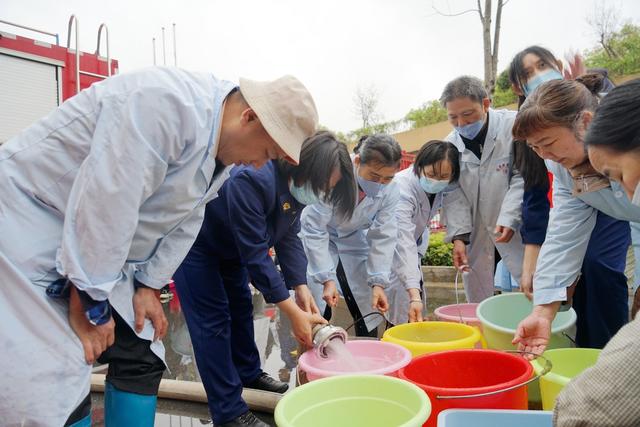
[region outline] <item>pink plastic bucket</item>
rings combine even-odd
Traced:
[[[298,368],[305,372],[309,381],[333,376],[353,374],[373,374],[393,376],[397,376],[397,371],[407,365],[411,360],[411,352],[400,345],[386,342],[371,340],[355,340],[346,342],[346,347],[353,357],[353,364],[349,365],[338,359],[328,358],[319,358],[313,349],[307,351],[301,355],[298,361]]]
[[[466,303],[464,304],[455,304],[443,306],[436,308],[434,312],[437,320],[444,321],[463,323],[473,326],[481,327],[481,323],[476,314],[476,311],[479,304],[475,303]]]

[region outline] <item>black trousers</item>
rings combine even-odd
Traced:
[[[120,315],[112,309],[113,316],[115,323],[115,342],[98,359],[98,363],[109,363],[106,380],[119,390],[134,393],[146,395],[156,395],[165,367],[164,362],[150,350],[151,341],[139,338]],[[65,424],[66,427],[78,421],[90,414],[91,404],[90,394],[85,399],[71,415]]]
[[[341,261],[339,261],[336,271],[337,279],[349,311],[355,322],[355,330],[356,336],[363,337],[378,337],[378,327],[374,328],[372,331],[368,331],[365,321],[362,319],[362,315],[351,290],[343,267]],[[332,313],[331,307],[327,305],[323,315],[325,319],[330,320]]]

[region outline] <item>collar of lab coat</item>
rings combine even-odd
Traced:
[[[224,103],[228,95],[237,85],[223,80],[219,80],[219,85],[216,89],[213,108],[215,109],[216,113],[208,143],[206,154],[200,167],[200,171],[209,185],[202,201],[205,203],[214,198],[223,182],[228,178],[233,165],[226,166],[213,180],[212,178],[216,168],[216,162],[215,157],[218,151],[219,137],[224,109]]]
[[[467,149],[459,133],[454,130],[454,138],[452,142],[458,149],[462,156],[462,160],[467,163],[482,164],[490,159],[502,123],[502,115],[497,111],[490,108],[487,114],[490,116],[489,125],[483,146],[481,159],[478,159],[471,151]]]

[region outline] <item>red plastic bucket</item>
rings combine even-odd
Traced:
[[[407,366],[398,371],[399,378],[412,382],[426,392],[432,404],[431,415],[423,426],[436,427],[438,414],[445,409],[454,408],[483,409],[528,409],[527,387],[522,385],[532,378],[533,369],[530,363],[520,356],[494,350],[472,349],[463,349],[426,354],[413,359]]]

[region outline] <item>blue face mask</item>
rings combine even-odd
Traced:
[[[484,119],[478,121],[464,126],[458,127],[453,128],[463,137],[471,140],[475,138],[480,132],[484,125]]]
[[[384,188],[385,184],[383,184],[367,180],[363,178],[357,172],[357,181],[359,185],[366,195],[368,197],[375,198],[378,193]]]
[[[293,180],[290,180],[289,185],[289,190],[292,196],[300,203],[304,205],[311,205],[320,202],[321,199],[322,198],[315,194],[308,183],[306,183],[302,186],[296,186],[293,182]]]
[[[562,74],[558,71],[554,69],[549,70],[538,74],[529,80],[528,80],[523,89],[525,97],[530,95],[535,89],[544,83],[548,81],[555,80],[559,80],[563,79]]]
[[[439,193],[446,188],[450,181],[444,180],[437,180],[433,179],[423,176],[421,176],[419,181],[422,188],[426,193],[435,194]]]

